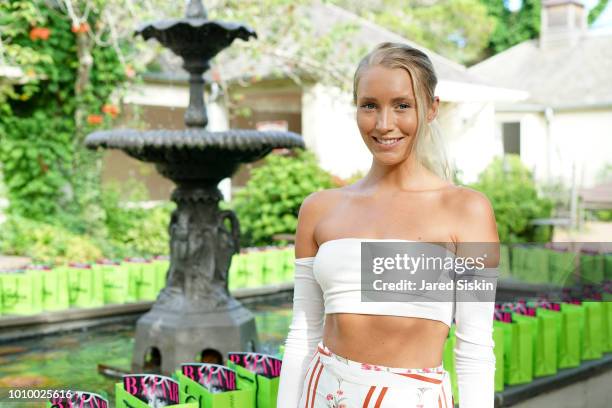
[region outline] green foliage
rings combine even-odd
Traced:
[[[387,0],[383,2],[369,2],[365,3],[346,0],[333,0],[329,2],[334,3],[374,22],[385,28],[458,62],[465,63],[471,62],[478,58],[487,46],[489,37],[495,26],[495,19],[488,15],[486,7],[478,0],[447,0],[432,2],[425,2],[421,0]]]
[[[167,254],[169,241],[168,228],[171,212],[175,209],[175,204],[170,202],[148,209],[136,206],[129,207],[121,203],[122,191],[116,183],[104,187],[102,197],[102,205],[105,215],[106,239],[100,243],[107,257],[114,258],[123,258],[129,256],[145,256]],[[129,182],[126,187],[131,193],[128,199],[133,200],[142,199],[145,195],[144,186]]]
[[[101,197],[104,219],[95,234],[84,234],[74,233],[74,218],[54,218],[54,224],[37,221],[12,214],[2,226],[2,234],[0,234],[0,253],[30,257],[36,262],[59,264],[71,262],[91,262],[101,257],[117,259],[136,256],[144,257],[168,254],[168,226],[171,213],[176,206],[171,202],[151,208],[124,205],[120,200],[123,193],[115,183],[103,188]],[[132,192],[127,199],[137,199],[146,197],[143,186],[135,183],[127,183],[125,187]]]
[[[546,228],[540,228],[530,225],[530,221],[536,218],[547,218],[551,216],[552,210],[552,201],[539,197],[530,171],[523,165],[518,156],[514,155],[508,155],[502,158],[498,157],[480,174],[477,182],[470,186],[485,194],[491,202],[496,216],[498,231],[501,242],[509,243],[520,242],[540,242],[548,240],[550,231]]]
[[[588,23],[589,25],[593,23],[601,14],[609,3],[609,0],[599,0],[597,4],[589,11],[588,18]]]
[[[262,166],[254,169],[245,188],[237,192],[232,203],[241,224],[242,245],[247,246],[278,244],[283,243],[273,241],[272,236],[281,233],[294,233],[297,226],[297,217],[301,203],[312,192],[333,187],[332,176],[324,170],[320,168],[313,153],[308,151],[300,150],[295,157],[272,154],[267,156]]]
[[[74,32],[70,18],[63,11],[44,1],[11,0],[0,4],[0,22],[4,57],[12,64],[18,65],[25,74],[24,82],[3,89],[0,98],[0,160],[3,164],[3,174],[10,205],[7,213],[47,223],[65,225],[74,232],[92,232],[98,229],[103,218],[99,206],[99,154],[87,151],[81,143],[85,134],[111,124],[111,115],[101,113],[103,105],[108,104],[111,94],[126,78],[115,50],[107,46],[100,46],[93,42],[90,50],[93,61],[83,93],[78,97],[74,91],[81,62],[77,54],[77,37],[90,34]],[[101,119],[101,123],[76,123],[76,110]],[[99,19],[100,8],[94,8],[89,12],[87,23],[93,28]],[[99,40],[103,42],[107,40],[103,34]]]
[[[505,5],[503,1],[497,0],[480,0],[482,4],[486,6],[489,16],[495,19],[496,25],[494,30],[489,39],[488,50],[488,56],[499,53],[521,42],[535,38],[539,35],[540,27],[540,22],[541,0],[523,0],[520,9],[514,12],[509,10]]]
[[[71,262],[85,262],[99,259],[102,255],[102,251],[87,237],[74,234],[64,228],[40,222],[33,221],[22,217],[12,216],[2,225],[2,233],[0,237],[0,253],[11,255],[29,256],[35,262],[54,264],[63,264]]]

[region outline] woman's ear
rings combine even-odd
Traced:
[[[428,122],[430,122],[434,120],[437,116],[439,107],[439,103],[440,101],[438,96],[435,96],[431,105],[428,112],[427,117]]]

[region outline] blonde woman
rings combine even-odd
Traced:
[[[462,243],[473,242],[499,243],[495,220],[489,201],[481,193],[451,184],[449,169],[435,124],[440,99],[434,95],[437,80],[431,61],[423,52],[404,44],[382,43],[362,59],[355,73],[353,93],[358,127],[364,143],[372,154],[371,168],[364,178],[350,186],[313,193],[301,204],[297,229],[293,317],[286,343],[277,404],[278,408],[348,407],[452,407],[454,403],[448,373],[442,366],[443,347],[453,320],[456,326],[455,358],[461,408],[493,407],[495,362],[492,335],[493,302],[433,302],[425,308],[409,302],[360,302],[360,242],[392,241],[449,243],[456,248]],[[496,259],[492,258],[486,267],[495,268]]]

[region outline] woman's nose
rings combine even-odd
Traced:
[[[385,108],[380,111],[378,115],[377,120],[376,127],[378,131],[383,132],[387,132],[393,129],[394,121],[393,113],[391,109],[387,109]]]

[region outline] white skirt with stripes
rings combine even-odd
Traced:
[[[454,408],[449,374],[442,366],[430,368],[393,368],[356,362],[336,355],[320,342],[309,366],[304,382],[299,408],[393,408],[397,407],[434,408]]]

